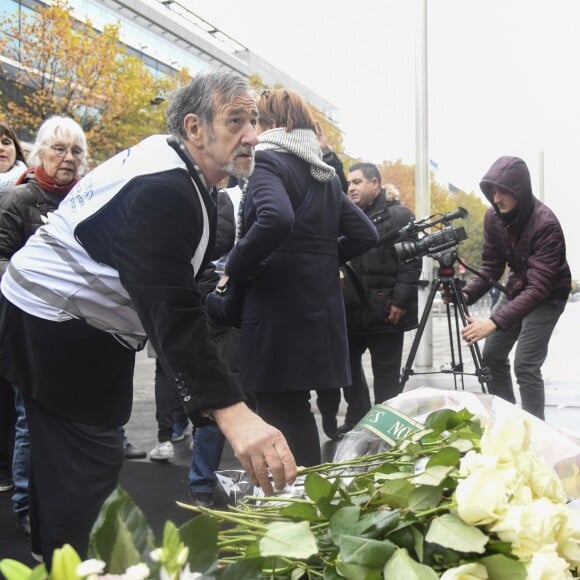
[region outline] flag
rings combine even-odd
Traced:
[[[432,169],[438,170],[439,167],[437,162],[430,160],[430,162],[429,162]]]
[[[462,190],[450,182],[448,184],[448,190],[449,192],[454,194],[459,192]]]

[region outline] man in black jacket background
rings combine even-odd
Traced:
[[[358,163],[350,167],[348,175],[348,196],[360,207],[376,226],[379,236],[378,245],[350,262],[351,272],[357,278],[364,295],[353,302],[346,303],[350,358],[353,383],[344,392],[348,407],[344,425],[338,430],[343,433],[350,430],[371,407],[369,391],[362,365],[362,356],[366,350],[370,351],[373,375],[374,402],[379,403],[400,393],[400,377],[404,332],[417,327],[417,290],[421,267],[421,259],[400,265],[394,249],[399,230],[414,218],[413,212],[398,200],[398,191],[391,184],[387,188],[393,193],[389,195],[381,185],[381,176],[377,167],[370,163]]]

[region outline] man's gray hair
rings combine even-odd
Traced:
[[[166,114],[170,133],[181,142],[186,138],[183,122],[187,114],[196,114],[204,124],[212,124],[215,110],[214,95],[218,95],[223,102],[231,101],[241,93],[252,91],[246,79],[235,73],[224,70],[215,70],[197,74],[188,85],[177,90],[171,95]]]

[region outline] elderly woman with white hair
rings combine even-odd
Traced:
[[[0,198],[0,277],[4,274],[12,256],[47,219],[48,214],[56,209],[62,200],[78,181],[85,168],[87,146],[85,134],[80,125],[71,118],[53,115],[41,125],[28,159],[30,168],[19,177],[15,185],[3,192]],[[29,435],[21,392],[15,388],[16,416],[16,427],[12,475],[14,484],[13,501],[17,528],[27,539],[31,534],[29,511],[33,492],[29,493]]]
[[[80,125],[71,118],[53,115],[40,126],[35,142],[28,158],[30,168],[16,181],[16,185],[5,192],[0,201],[0,277],[6,269],[11,256],[24,245],[26,241],[47,218],[47,214],[55,210],[61,201],[77,182],[85,168],[87,144],[84,132]]]

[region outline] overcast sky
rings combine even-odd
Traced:
[[[530,166],[535,194],[540,197],[540,154],[543,150],[544,201],[558,214],[567,236],[568,254],[574,277],[580,278],[580,0],[428,0],[429,157],[439,164],[438,181],[443,185],[449,181],[467,191],[479,192],[478,182],[494,160],[501,155],[518,155]],[[288,2],[257,0],[189,0],[192,10],[267,60],[338,106],[347,153],[377,163],[383,160],[415,162],[415,52],[418,29],[419,0],[295,0]]]

